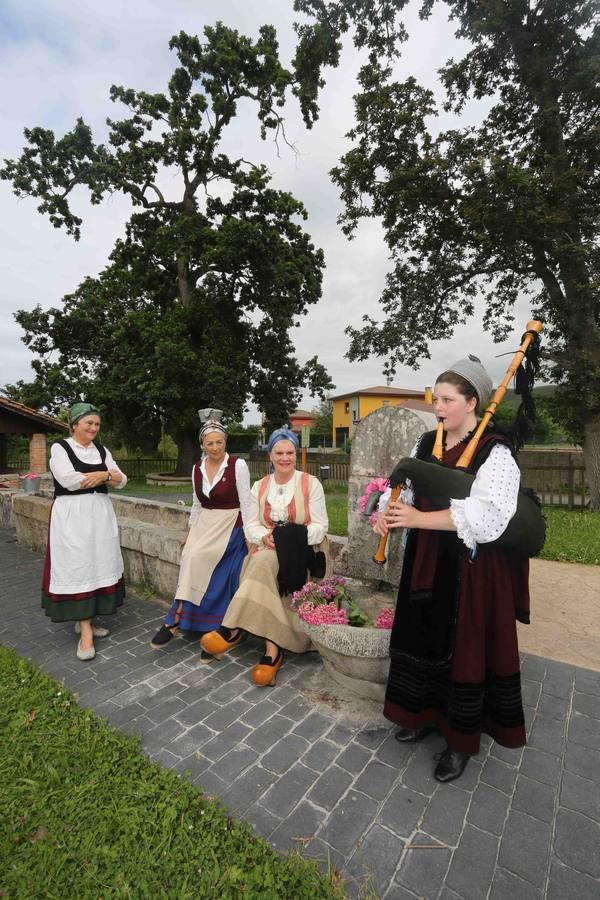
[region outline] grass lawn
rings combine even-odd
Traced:
[[[347,496],[345,493],[335,494],[326,494],[326,504],[329,521],[329,533],[333,535],[346,536],[348,531]]]
[[[0,647],[0,886],[0,897],[94,900],[98,898],[172,898],[178,900],[205,898],[307,898],[342,898],[341,886],[319,874],[314,864],[297,856],[282,858],[261,839],[254,836],[249,825],[234,820],[187,781],[149,762],[138,750],[138,740],[120,734],[90,712],[80,707],[64,688],[7,649]]]
[[[545,507],[544,512],[547,523],[547,534],[545,546],[540,554],[540,558],[593,565],[600,565],[600,512],[594,512],[587,510],[569,510],[557,508]]]
[[[182,499],[188,498],[191,505],[192,487],[189,478],[185,484],[161,485],[151,485],[147,484],[145,479],[130,479],[125,487],[119,492],[127,495],[134,494],[137,496],[144,494],[183,494]]]

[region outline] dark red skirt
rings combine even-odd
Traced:
[[[473,755],[479,752],[481,734],[485,733],[504,746],[511,748],[523,746],[526,741],[521,693],[520,668],[515,613],[520,598],[528,594],[528,561],[504,549],[480,546],[472,563],[466,550],[460,554],[450,641],[446,659],[438,662],[420,658],[404,645],[399,653],[395,649],[392,635],[390,672],[383,714],[393,722],[411,728],[434,725],[446,739],[450,749]],[[402,588],[398,604],[404,603]]]

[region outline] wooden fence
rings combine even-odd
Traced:
[[[349,457],[336,454],[319,454],[309,453],[307,457],[307,472],[319,478],[325,483],[342,491],[346,491],[349,477]],[[269,472],[269,462],[267,453],[253,451],[247,460],[252,481],[262,477]]]
[[[535,490],[543,505],[565,507],[570,509],[585,507],[588,502],[588,489],[584,465],[535,465],[529,466],[521,464],[522,483]]]
[[[523,484],[534,489],[544,505],[574,508],[586,507],[588,500],[588,490],[582,454],[574,452],[546,451],[541,456],[542,451],[523,451],[520,458]],[[319,454],[309,453],[307,467],[310,474],[314,475],[333,488],[346,491],[349,474],[349,457],[341,454]],[[131,458],[117,460],[130,479],[141,480],[150,472],[175,472],[176,459],[143,459]],[[253,451],[247,460],[252,481],[262,477],[270,471],[268,457],[265,452]],[[29,461],[27,457],[9,459],[8,471],[24,473],[28,471]]]
[[[147,474],[154,472],[174,472],[176,467],[177,459],[170,459],[128,458],[126,459],[116,459],[117,463],[127,475],[129,479],[140,480],[144,479]],[[29,471],[29,458],[26,457],[8,459],[8,472],[14,472],[25,473]]]

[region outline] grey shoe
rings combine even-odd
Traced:
[[[81,642],[79,640],[76,653],[77,658],[83,661],[90,661],[95,657],[96,653],[95,648],[93,647],[86,649],[81,649]]]

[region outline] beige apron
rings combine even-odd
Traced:
[[[185,599],[198,607],[201,603],[214,570],[224,555],[235,523],[239,515],[239,509],[212,509],[202,508],[198,517],[190,530],[181,557],[179,578],[175,597]]]

